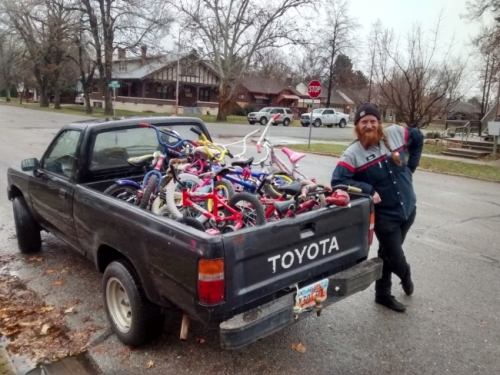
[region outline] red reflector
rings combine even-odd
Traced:
[[[198,294],[199,302],[205,304],[215,304],[223,302],[225,299],[225,290],[224,267],[224,259],[213,259],[215,260],[200,259],[198,267]]]
[[[373,241],[374,230],[375,222],[375,215],[376,214],[372,213],[370,215],[370,223],[369,230],[368,243],[370,247]]]

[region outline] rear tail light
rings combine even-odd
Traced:
[[[207,304],[217,304],[223,302],[225,299],[225,290],[224,267],[224,258],[218,259],[200,259],[198,266],[198,298],[200,303]]]
[[[370,215],[370,223],[369,228],[368,243],[370,247],[373,241],[374,230],[375,222],[375,215],[376,214],[372,213]]]

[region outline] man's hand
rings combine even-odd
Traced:
[[[378,193],[376,191],[373,195],[373,198],[374,204],[377,204],[381,202],[381,199]]]

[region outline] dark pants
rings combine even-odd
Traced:
[[[376,296],[384,296],[391,295],[391,274],[393,273],[398,276],[401,280],[405,280],[408,276],[409,270],[402,246],[406,236],[416,217],[416,208],[405,222],[396,222],[388,221],[376,222],[375,227],[375,233],[379,243],[378,255],[383,261],[383,269],[381,279],[377,280],[375,286]]]

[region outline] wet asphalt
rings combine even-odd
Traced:
[[[16,257],[9,268],[51,305],[60,306],[77,301],[74,314],[67,317],[68,328],[75,330],[92,329],[93,346],[88,352],[88,359],[104,374],[440,374],[499,374],[500,365],[500,184],[421,171],[417,171],[414,180],[418,200],[417,219],[406,240],[405,251],[413,273],[415,292],[411,297],[405,296],[397,279],[393,277],[393,295],[408,306],[406,314],[399,314],[374,304],[374,286],[323,311],[321,317],[314,316],[239,350],[233,351],[220,349],[217,332],[206,331],[199,323],[192,322],[188,341],[179,341],[180,315],[173,312],[167,321],[162,337],[145,347],[131,349],[122,344],[110,333],[102,304],[101,275],[90,262],[50,234],[43,234],[42,262],[33,262],[18,254],[11,204],[5,197],[0,202],[0,255],[12,254]],[[83,117],[43,112],[0,105],[0,185],[5,191],[7,167],[29,157],[40,157],[53,136],[63,124]],[[316,177],[319,182],[328,183],[337,159],[323,156],[309,155],[300,162],[304,174]],[[208,128],[220,137],[241,136],[247,133],[245,125],[236,127],[213,124]],[[296,137],[308,129],[297,128],[292,135],[279,132],[290,130],[281,126],[273,129],[273,136]],[[307,350],[304,354],[292,350],[292,344],[301,342]],[[339,131],[353,132],[348,129],[312,129],[331,132]],[[332,139],[344,140],[350,137],[340,133]],[[371,248],[370,256],[376,256],[377,242]],[[54,281],[64,281],[63,286],[53,287]],[[44,273],[48,268],[56,271],[50,274]]]

